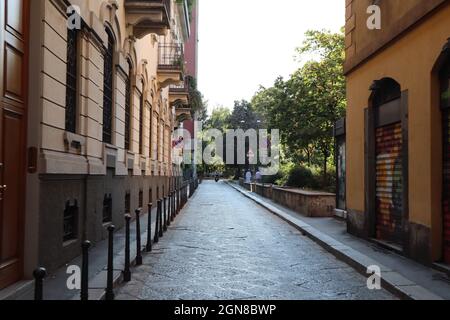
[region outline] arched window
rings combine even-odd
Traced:
[[[128,60],[129,70],[129,74],[126,81],[125,106],[125,148],[126,150],[130,150],[130,135],[131,129],[130,125],[131,119],[131,96],[132,92],[131,87],[131,82],[133,71],[133,67],[130,60]]]
[[[68,28],[67,35],[67,54],[66,77],[66,100],[65,123],[65,129],[70,132],[75,133],[77,125],[77,107],[78,101],[77,97],[78,93],[78,87],[77,83],[78,79],[78,31],[76,28],[72,29]]]
[[[141,85],[142,89],[140,97],[139,106],[140,111],[139,124],[139,154],[143,154],[143,133],[144,113],[144,82],[145,81],[141,80]]]
[[[108,35],[108,46],[105,51],[104,58],[104,81],[103,104],[103,142],[108,143],[112,143],[112,139],[113,97],[113,85],[114,81],[113,78],[114,74],[113,73],[114,69],[113,62],[115,42],[114,37],[111,32],[107,27],[106,31]]]

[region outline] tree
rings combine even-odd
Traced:
[[[217,107],[213,109],[213,110],[210,117],[205,121],[205,128],[209,129],[213,128],[214,129],[224,130],[229,128],[230,124],[230,122],[231,112],[229,108],[223,107]]]
[[[334,123],[345,114],[346,101],[345,96],[345,80],[343,72],[344,54],[344,33],[333,33],[326,31],[308,31],[303,45],[296,50],[298,55],[297,59],[301,61],[306,58],[310,58],[286,82],[281,78],[277,79],[271,88],[261,88],[252,99],[252,103],[255,109],[264,115],[270,128],[280,128],[282,142],[285,146],[293,161],[298,162],[306,162],[309,166],[316,164],[322,167],[324,182],[327,175],[328,163],[333,154],[333,142],[332,131]]]

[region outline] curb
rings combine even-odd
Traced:
[[[118,253],[114,257],[113,263],[114,267],[113,278],[113,289],[118,288],[121,284],[125,283],[123,280],[123,273],[122,269],[119,269],[123,264],[125,253],[125,248]],[[89,288],[89,300],[94,301],[98,301],[105,300],[106,291],[104,286],[95,286]],[[95,283],[96,281],[104,283],[107,266],[105,266],[102,271],[96,274],[90,281]],[[133,255],[130,260],[130,267],[136,267],[136,252],[131,252]],[[174,223],[177,217],[181,214],[183,209],[189,204],[189,200],[179,209],[179,213],[175,215],[175,220],[170,223]],[[143,254],[150,254],[153,252],[147,252],[143,244],[141,252]],[[75,294],[70,300],[79,300],[79,294]],[[149,232],[145,231],[141,234],[141,238],[145,239],[148,233]],[[136,247],[136,241],[130,242],[130,248]],[[152,240],[152,245],[156,244]],[[196,191],[192,194],[195,195]]]
[[[406,278],[399,273],[387,267],[382,265],[373,259],[336,240],[301,220],[290,215],[270,204],[252,195],[250,191],[245,191],[229,182],[225,181],[227,185],[239,192],[246,197],[250,199],[291,225],[332,254],[337,258],[351,266],[362,275],[367,276],[368,267],[376,265],[380,267],[382,275],[381,281],[382,287],[398,297],[407,300],[446,300],[441,297],[433,293],[427,289]]]

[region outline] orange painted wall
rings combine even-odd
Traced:
[[[367,106],[370,94],[369,87],[374,80],[390,77],[400,83],[401,90],[409,90],[409,193],[410,221],[431,228],[433,241],[433,255],[436,260],[441,252],[442,222],[441,212],[442,158],[441,117],[439,108],[437,76],[432,71],[445,43],[450,36],[450,6],[447,5],[392,44],[347,75],[347,97],[348,101],[347,122],[347,192],[348,210],[364,211],[364,110]]]

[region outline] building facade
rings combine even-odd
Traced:
[[[441,263],[448,266],[450,262],[449,159],[449,133],[450,31],[450,0],[397,0],[383,1],[361,0],[346,0],[346,64],[348,110],[346,120],[346,202],[349,232],[365,238],[372,239],[424,264]],[[372,4],[380,7],[381,29],[374,29],[369,26],[375,11],[367,10]]]
[[[124,214],[146,206],[167,194],[179,182],[180,170],[172,161],[172,131],[178,126],[175,107],[179,100],[187,101],[188,92],[171,92],[170,88],[184,83],[184,44],[190,34],[190,16],[187,2],[176,0],[153,0],[145,1],[123,0],[0,0],[0,41],[3,78],[0,82],[2,96],[0,112],[0,164],[1,175],[0,238],[0,290],[22,279],[29,279],[34,268],[41,264],[51,272],[80,254],[81,241],[87,239],[94,243],[106,238],[106,227],[112,223],[119,229],[123,224]]]

